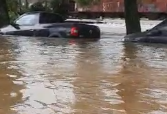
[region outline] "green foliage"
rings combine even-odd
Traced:
[[[77,3],[82,6],[87,6],[91,4],[93,0],[76,0]]]
[[[8,24],[9,24],[10,20],[9,16],[8,11],[6,0],[0,0],[0,26],[2,26]]]
[[[18,3],[19,5],[18,0],[6,0],[7,2],[8,7],[8,11],[12,12],[10,11],[14,12],[15,10],[15,13],[18,9]]]
[[[43,2],[38,2],[34,3],[33,5],[31,5],[29,10],[32,11],[45,11],[46,10],[43,4]]]
[[[19,6],[18,0],[6,0],[8,8],[8,12],[10,19],[10,21],[12,21],[16,18],[18,14],[17,15],[18,9],[18,4]]]
[[[99,3],[101,1],[99,0],[75,0],[79,5],[83,6],[87,6]]]
[[[49,5],[51,9],[54,13],[58,13],[65,17],[68,15],[68,8],[69,8],[68,4],[68,0],[51,0],[50,3],[50,5]]]
[[[30,5],[29,11],[48,11],[60,14],[65,17],[68,15],[68,6],[69,8],[68,4],[68,0],[51,0],[48,2],[46,1],[42,2],[38,2],[34,3],[31,7]]]

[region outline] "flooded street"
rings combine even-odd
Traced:
[[[167,45],[157,44],[152,44],[126,43],[122,41],[124,33],[115,34],[103,31],[102,38],[99,40],[85,40],[46,38],[9,37],[1,37],[0,48],[0,114],[166,114],[167,112]]]

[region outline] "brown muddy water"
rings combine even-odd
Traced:
[[[167,112],[167,45],[155,44],[142,44],[126,43],[122,42],[123,37],[120,35],[113,35],[105,33],[100,40],[95,41],[93,40],[86,40],[43,38],[11,37],[0,38],[0,110],[0,114],[166,114]]]

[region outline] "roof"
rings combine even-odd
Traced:
[[[53,14],[59,16],[64,20],[64,19],[60,14],[56,13],[49,12],[45,11],[34,11],[30,12],[27,12],[22,15],[31,14],[39,14],[43,13],[48,14]]]

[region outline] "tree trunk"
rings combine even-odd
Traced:
[[[22,2],[23,1],[19,0],[18,1],[19,13],[23,14],[22,13]]]
[[[28,11],[29,5],[29,4],[28,0],[25,0],[26,11],[27,9]]]
[[[6,0],[0,0],[0,26],[2,26],[10,23],[10,21],[8,11]]]
[[[126,33],[129,34],[139,32],[141,32],[140,22],[140,18],[138,13],[138,9],[137,0],[124,0],[125,12],[125,17],[126,29]]]

